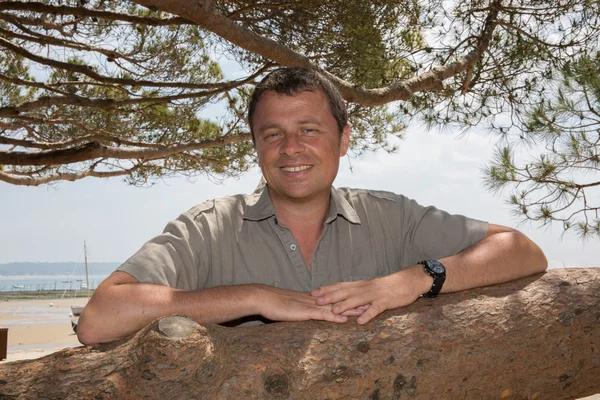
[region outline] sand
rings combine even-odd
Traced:
[[[1,362],[7,362],[41,357],[67,347],[75,347],[81,345],[72,329],[70,317],[71,305],[83,305],[87,304],[87,299],[41,299],[39,300],[13,300],[0,302],[0,327],[8,328],[8,338],[7,359]]]

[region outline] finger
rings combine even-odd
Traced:
[[[337,323],[342,323],[347,322],[347,316],[338,315],[332,313],[330,307],[322,307],[315,305],[314,300],[310,303],[302,301],[289,303],[289,305],[285,307],[285,311],[281,311],[283,315],[282,320],[296,321],[319,320]]]
[[[331,313],[332,312],[328,309],[321,308],[315,313],[314,314],[310,319],[327,321],[329,322],[342,323],[347,322],[348,318],[348,316],[339,315]]]
[[[362,315],[366,310],[362,308],[359,307],[354,309],[348,310],[340,314],[339,315],[351,317],[357,317]]]
[[[370,308],[367,310],[357,319],[357,323],[361,325],[363,325],[367,323],[380,314],[385,310],[380,308],[377,304],[372,304]]]
[[[323,286],[311,291],[311,295],[316,297],[323,296],[341,289],[351,283],[345,282],[339,282],[334,284],[326,286]]]
[[[364,313],[370,306],[370,304],[365,304],[367,305],[360,306],[355,308],[354,310],[361,311],[359,312]],[[347,310],[346,312],[353,311],[351,310]]]
[[[363,312],[364,312],[369,309],[370,305],[371,304],[365,304],[367,305],[360,306],[355,309],[357,309],[362,311]]]
[[[316,298],[316,304],[322,306],[337,303],[355,295],[355,290],[344,289],[340,289],[334,292],[328,293]]]
[[[357,291],[343,300],[336,301],[332,308],[332,312],[336,314],[340,314],[348,310],[356,308],[365,306],[372,303],[378,299],[376,293],[372,293],[363,289],[364,290]]]

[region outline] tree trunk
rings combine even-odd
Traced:
[[[105,345],[67,349],[36,360],[0,364],[0,398],[38,399],[100,398],[115,399],[213,399],[398,399],[402,398],[443,399],[570,399],[600,393],[600,268],[556,270],[505,284],[420,300],[408,307],[389,311],[362,327],[355,323],[337,324],[316,321],[295,323],[276,323],[258,327],[230,328],[214,325],[201,326],[184,317],[168,317],[152,323],[129,340]]]

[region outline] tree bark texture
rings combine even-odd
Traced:
[[[0,364],[0,399],[183,399],[355,399],[570,399],[600,393],[600,268],[556,270],[504,284],[420,300],[408,307],[388,311],[363,327],[355,323],[337,324],[323,322],[275,323],[257,327],[231,328],[215,325],[202,326],[184,317],[168,317],[154,322],[128,340],[104,345],[67,349],[36,360]]]

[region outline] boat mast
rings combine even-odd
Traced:
[[[84,239],[84,257],[85,263],[86,276],[86,280],[87,296],[89,300],[90,294],[88,271],[87,252],[86,243]]]

